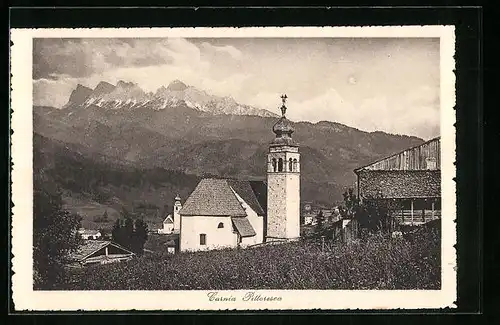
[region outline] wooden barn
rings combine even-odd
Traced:
[[[84,244],[80,246],[78,250],[69,256],[70,264],[69,266],[84,266],[92,264],[105,264],[129,260],[135,256],[133,252],[126,248],[111,241],[93,240],[87,240]]]
[[[407,149],[354,170],[357,176],[357,185],[358,197],[364,200],[386,200],[397,223],[409,225],[418,225],[441,217],[441,203],[440,136],[411,148]]]

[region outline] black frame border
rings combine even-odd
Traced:
[[[482,249],[483,201],[483,159],[482,34],[483,12],[481,7],[373,7],[369,8],[355,7],[304,7],[272,8],[244,7],[130,8],[10,8],[8,20],[11,28],[79,28],[102,27],[222,27],[273,26],[339,26],[456,25],[456,134],[457,154],[456,158],[457,174],[456,180],[457,198],[457,232],[458,292],[457,309],[373,311],[331,311],[326,310],[294,311],[261,311],[257,312],[235,311],[220,311],[227,314],[349,314],[354,312],[358,314],[477,314],[483,310],[482,291],[483,286],[482,265],[483,253]],[[9,314],[49,314],[70,315],[74,312],[14,312],[11,297],[10,276],[8,280]],[[217,314],[221,312],[142,312],[139,314]],[[123,312],[99,312],[99,314],[130,314]],[[5,238],[10,239],[10,218],[8,218],[9,233]],[[7,253],[9,272],[11,254]],[[9,216],[11,201],[7,205]],[[5,247],[10,247],[9,239]],[[82,314],[94,314],[89,311]],[[10,154],[8,146],[6,152]]]

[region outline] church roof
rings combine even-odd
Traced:
[[[228,181],[225,179],[206,178],[201,180],[195,189],[187,199],[183,207],[180,211],[181,215],[202,216],[246,216],[246,212],[241,205],[229,186]]]
[[[230,179],[224,179],[206,178],[201,180],[195,189],[188,198],[180,212],[182,215],[201,216],[220,216],[243,217],[247,215],[234,193],[235,192],[259,215],[264,215],[267,207],[267,188],[264,182],[260,181],[249,181]]]
[[[247,217],[233,217],[231,219],[236,229],[242,238],[243,237],[251,237],[256,235],[256,233],[254,229],[251,225]]]
[[[172,224],[173,222],[173,220],[171,215],[168,215],[163,222],[163,223]]]
[[[258,215],[262,215],[265,213],[263,208],[260,203],[255,192],[251,185],[251,181],[235,180],[228,180],[229,185]]]
[[[263,181],[250,181],[248,182],[252,188],[254,194],[261,207],[264,214],[266,214],[267,210],[267,183]]]

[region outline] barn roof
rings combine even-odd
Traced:
[[[395,159],[402,154],[403,154],[407,152],[411,152],[415,150],[436,142],[439,143],[440,141],[440,136],[434,138],[424,142],[420,144],[400,151],[385,157],[381,158],[370,163],[366,165],[354,169],[355,174],[356,173],[360,171],[376,165],[380,163],[385,161],[389,161]],[[437,154],[439,159],[439,150],[435,153]]]
[[[424,170],[420,171],[393,171],[377,170],[364,175],[359,185],[359,193],[366,198],[375,198],[381,195],[384,198],[395,198],[400,199],[441,197],[441,173],[436,170],[428,171]]]
[[[235,217],[231,218],[233,224],[240,235],[242,237],[251,237],[256,235],[256,233],[254,229],[251,225],[249,221],[246,217]]]
[[[133,254],[134,253],[120,245],[110,241],[92,240],[86,240],[85,243],[80,246],[77,251],[70,254],[69,257],[70,259],[80,261],[85,260],[89,256],[102,249],[110,245],[114,246],[120,249],[129,254]]]

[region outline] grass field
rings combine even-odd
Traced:
[[[337,242],[328,243],[323,251],[319,243],[306,241],[244,249],[231,249],[206,252],[182,253],[175,255],[166,254],[162,248],[161,240],[167,237],[157,238],[151,241],[148,247],[156,251],[127,262],[107,265],[98,265],[75,270],[69,270],[52,288],[58,290],[217,290],[240,289],[412,289],[439,289],[441,284],[440,249],[440,237],[433,232],[425,231],[411,237],[400,239],[393,239],[380,236],[371,236],[365,240],[344,244]]]

